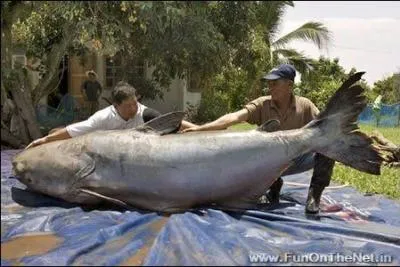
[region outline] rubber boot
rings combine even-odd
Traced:
[[[283,185],[283,180],[280,176],[272,185],[269,190],[266,196],[268,200],[271,204],[278,204],[279,202],[280,192]]]
[[[317,153],[315,157],[315,163],[313,173],[311,180],[310,187],[308,193],[305,209],[306,213],[318,213],[319,211],[320,200],[324,189],[329,185],[332,175],[335,161],[321,154]]]
[[[283,185],[283,181],[281,177],[279,177],[272,185],[266,195],[266,197],[271,204],[278,204],[279,202],[280,191]],[[270,132],[274,132],[280,130],[280,124],[279,120],[271,119],[266,123],[262,126],[263,130],[263,131]]]
[[[310,213],[314,214],[319,212],[320,198],[321,200],[322,193],[325,187],[315,186],[310,186],[306,203],[306,213]]]

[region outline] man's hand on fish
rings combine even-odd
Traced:
[[[200,129],[200,126],[195,126],[193,127],[187,128],[180,131],[179,132],[179,133],[183,133],[197,131]]]
[[[46,137],[42,137],[42,138],[37,139],[31,142],[25,149],[29,149],[29,148],[37,146],[43,144],[47,142],[47,138]]]

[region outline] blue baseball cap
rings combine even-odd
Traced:
[[[288,79],[294,81],[296,75],[296,71],[294,67],[291,65],[287,64],[283,64],[273,69],[267,74],[263,77],[262,76],[262,80],[271,80],[284,79]]]

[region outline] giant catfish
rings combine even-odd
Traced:
[[[30,189],[74,203],[96,204],[105,199],[124,205],[146,210],[166,212],[179,212],[199,206],[212,205],[228,208],[251,208],[296,157],[309,152],[317,152],[360,171],[376,175],[380,174],[382,158],[369,137],[358,130],[357,117],[367,104],[363,88],[357,84],[364,72],[353,75],[345,81],[328,103],[325,110],[315,119],[301,129],[271,132],[265,132],[263,125],[256,130],[238,132],[220,131],[177,134],[164,134],[157,131],[158,123],[157,119],[138,129],[99,131],[67,140],[57,141],[28,149],[17,155],[13,161],[13,165],[16,176]]]

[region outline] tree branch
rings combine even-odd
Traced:
[[[34,105],[39,102],[40,99],[49,92],[48,88],[51,84],[55,76],[59,72],[57,71],[61,61],[63,58],[69,44],[72,39],[69,35],[70,31],[66,26],[65,28],[63,38],[59,44],[54,44],[50,52],[47,56],[46,64],[48,71],[44,76],[39,82],[35,88],[34,92],[33,101]]]

